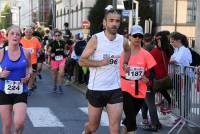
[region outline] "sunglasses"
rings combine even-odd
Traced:
[[[54,35],[57,37],[62,36],[59,34]]]
[[[143,35],[141,34],[136,34],[132,35],[133,38],[137,38],[137,37],[141,39],[143,38]]]

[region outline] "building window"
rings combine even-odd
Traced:
[[[196,12],[197,6],[196,8],[197,2],[197,0],[188,0],[187,14],[187,23],[195,23],[196,19]]]

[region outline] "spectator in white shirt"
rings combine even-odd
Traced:
[[[170,41],[171,45],[175,48],[173,55],[171,56],[170,63],[174,63],[182,66],[190,66],[190,65],[192,62],[192,56],[190,51],[188,47],[188,44],[185,44],[183,41],[185,37],[186,36],[182,34],[177,32],[174,32],[170,34]]]

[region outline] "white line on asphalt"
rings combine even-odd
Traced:
[[[28,106],[27,111],[28,116],[32,123],[34,127],[64,127],[63,123],[59,121],[59,120],[53,113],[49,108],[45,107],[29,107]]]
[[[103,111],[101,116],[101,120],[100,123],[101,121],[101,126],[109,126],[109,122],[107,113]],[[79,109],[83,112],[88,115],[88,111],[87,107],[79,107]]]

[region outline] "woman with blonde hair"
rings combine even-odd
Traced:
[[[8,28],[7,35],[8,45],[6,50],[5,48],[0,50],[0,112],[2,123],[2,133],[5,134],[11,134],[12,123],[12,119],[13,119],[14,125],[15,131],[14,129],[15,134],[22,134],[24,126],[26,114],[27,104],[27,99],[28,91],[27,84],[31,76],[32,72],[30,57],[29,51],[26,49],[21,47],[20,42],[21,35],[20,28],[17,26],[10,26],[12,27]],[[11,113],[13,112],[14,114]]]

